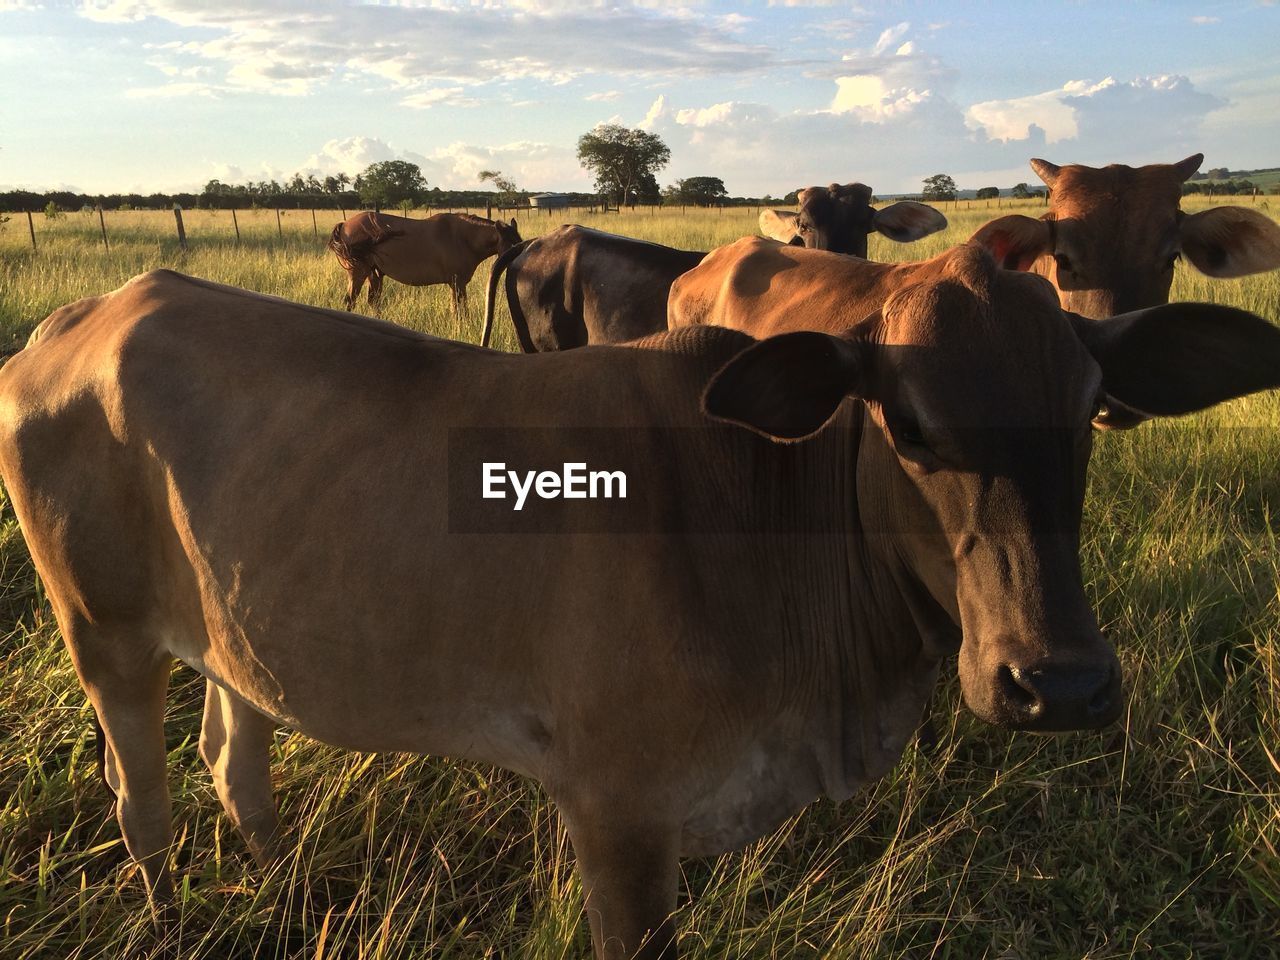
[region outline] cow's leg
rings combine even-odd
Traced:
[[[216,790],[226,812],[243,837],[260,868],[266,872],[274,861],[278,822],[270,781],[269,756],[274,722],[229,692],[208,680],[200,743],[200,753],[211,772]]]
[[[670,825],[638,822],[627,825],[607,815],[600,818],[566,817],[584,889],[595,954],[598,960],[675,960],[677,955],[674,913],[678,881],[679,829]]]
[[[347,268],[348,280],[348,287],[345,302],[345,310],[354,311],[357,299],[366,280],[371,273],[362,263],[354,262]]]
[[[452,296],[452,304],[456,321],[461,325],[464,318],[467,306],[467,281],[459,277],[455,277],[449,282]]]
[[[152,902],[160,909],[171,899],[173,889],[168,862],[172,838],[171,807],[167,776],[163,723],[170,664],[169,655],[154,651],[104,658],[100,652],[130,650],[130,637],[85,640],[80,630],[67,630],[67,641],[83,686],[95,710],[105,738],[103,765],[108,785],[116,797],[116,813],[127,850],[141,868]]]
[[[371,271],[369,275],[369,283],[368,302],[375,316],[380,316],[380,310],[383,282],[383,275],[375,271]]]

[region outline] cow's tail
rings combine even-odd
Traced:
[[[344,268],[349,269],[355,258],[347,241],[344,231],[344,224],[340,222],[334,226],[326,246],[334,253]]]
[[[389,240],[404,235],[404,230],[384,227],[381,223],[374,221],[372,227],[375,232],[368,236],[352,242],[344,230],[344,222],[336,224],[326,245],[329,250],[333,251],[344,268],[349,270],[354,263],[363,263],[377,273],[377,268],[371,257],[376,246]]]
[[[515,258],[521,254],[532,240],[523,240],[511,246],[496,258],[491,266],[486,289],[485,312],[485,319],[482,334],[481,346],[488,348],[491,337],[496,306],[496,289],[501,275]]]

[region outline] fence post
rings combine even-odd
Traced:
[[[312,208],[311,213],[313,221],[313,232],[316,237],[318,237],[318,227],[316,217],[316,213],[314,208]]]
[[[182,210],[179,204],[175,203],[173,207],[174,216],[175,216],[177,234],[180,247],[183,252],[187,252],[188,248],[182,214]]]
[[[34,252],[37,249],[36,238],[34,231],[33,219],[32,218],[32,213],[28,210],[26,214],[28,221],[31,243]]]
[[[492,220],[492,204],[487,202],[486,205],[486,218]]]
[[[236,240],[236,244],[239,245],[241,241],[239,228],[238,225],[238,221],[235,208],[233,207],[231,211]]]
[[[277,207],[275,211],[277,221],[278,231],[278,235],[281,240],[283,236],[281,218],[281,213],[279,208]]]
[[[109,245],[105,228],[105,226],[103,210],[100,204],[97,207],[97,211],[100,223],[101,234],[105,249],[109,251]]]

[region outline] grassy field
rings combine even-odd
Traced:
[[[1050,738],[1009,734],[983,725],[962,709],[952,668],[933,706],[941,742],[932,752],[911,747],[892,774],[841,807],[822,801],[744,853],[683,864],[682,950],[689,957],[988,958],[1258,958],[1280,954],[1280,403],[1280,394],[1250,397],[1200,415],[1097,438],[1086,507],[1083,564],[1099,619],[1120,650],[1128,704],[1121,726],[1101,733]],[[295,854],[278,873],[261,880],[223,814],[196,751],[203,684],[187,669],[175,670],[168,726],[184,955],[211,957],[580,957],[590,952],[568,840],[539,788],[515,776],[473,764],[410,756],[349,754],[281,730],[274,745],[277,797]],[[149,923],[141,883],[123,848],[94,766],[91,716],[0,490],[0,957],[101,958],[147,955]],[[100,244],[96,214],[35,219],[40,250],[32,254],[23,217],[0,226],[0,349],[20,344],[34,324],[67,300],[110,290],[141,270],[162,266],[310,303],[337,305],[343,275],[321,240],[338,216],[320,214],[318,238],[307,211],[286,214],[280,239],[273,211],[241,214],[242,245],[234,245],[228,213],[187,213],[190,253],[178,251],[170,213],[108,213],[109,253]],[[707,249],[754,230],[754,209],[717,212],[609,214],[583,218],[591,225],[690,249]],[[444,287],[413,289],[387,282],[384,316],[440,335],[478,342],[484,270],[471,286],[471,315],[458,327]],[[1180,264],[1173,299],[1213,300],[1280,318],[1280,274],[1212,282]],[[907,247],[873,239],[873,259],[908,259],[936,254],[1010,206],[960,201],[947,232]],[[525,237],[562,222],[560,214],[520,218]],[[505,310],[499,314],[497,346],[515,347]]]

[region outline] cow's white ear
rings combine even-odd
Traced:
[[[1173,303],[1139,310],[1096,322],[1068,313],[1078,335],[1101,367],[1103,391],[1120,403],[1123,413],[1149,416],[1174,416],[1200,410],[1230,399],[1258,391],[1280,387],[1280,330],[1260,317],[1246,311],[1220,305],[1200,303]],[[1134,421],[1103,425],[1132,426]]]
[[[970,237],[969,241],[988,248],[1002,269],[1027,270],[1041,254],[1052,253],[1052,238],[1049,224],[1045,221],[1021,215],[1008,215],[988,222]]]
[[[768,338],[744,350],[727,363],[711,380],[703,396],[703,410],[711,417],[747,427],[777,442],[801,440],[819,431],[835,413],[846,396],[858,392],[865,379],[869,347],[864,340],[812,332],[795,332]]]
[[[1280,267],[1280,227],[1268,217],[1256,211],[1234,206],[1223,206],[1183,216],[1180,227],[1182,253],[1199,271],[1213,277],[1225,278],[1242,276]]]
[[[873,220],[874,229],[880,233],[897,242],[913,242],[947,227],[948,222],[943,214],[931,206],[914,201],[900,201],[876,211]]]

